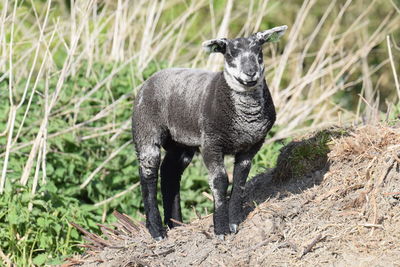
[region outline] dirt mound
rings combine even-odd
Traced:
[[[134,222],[125,215],[115,214],[119,220],[113,229],[103,226],[104,239],[86,232],[86,237],[89,242],[86,255],[73,259],[70,264],[80,266],[275,266],[319,266],[324,265],[347,266],[400,266],[400,129],[386,126],[363,126],[356,129],[330,129],[293,142],[284,148],[279,158],[277,167],[250,180],[246,186],[247,200],[245,219],[241,225],[237,234],[228,236],[224,242],[213,237],[212,217],[208,216],[168,232],[168,238],[160,242],[154,242],[141,224]]]

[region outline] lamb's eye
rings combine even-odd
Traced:
[[[238,55],[238,51],[236,50],[232,50],[231,49],[230,54],[232,57],[237,57]]]

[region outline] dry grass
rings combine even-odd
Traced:
[[[270,182],[264,185],[269,194],[266,201],[256,206],[241,225],[238,234],[228,236],[224,242],[214,238],[211,217],[200,218],[190,224],[171,230],[167,239],[160,242],[153,242],[145,227],[132,221],[124,215],[116,214],[119,221],[114,230],[101,225],[104,239],[88,233],[87,254],[71,261],[74,266],[105,266],[109,265],[130,266],[279,266],[324,266],[328,265],[351,266],[384,265],[395,266],[400,264],[400,250],[398,246],[400,235],[400,182],[400,165],[399,154],[400,132],[398,127],[394,128],[380,125],[374,126],[369,125],[350,130],[346,136],[338,137],[330,144],[329,165],[297,177],[279,185]],[[268,180],[274,171],[264,174],[262,178]],[[259,186],[249,183],[246,187]],[[313,138],[302,140],[309,143]]]
[[[5,0],[2,4],[0,23],[0,82],[7,79],[9,83],[8,92],[3,92],[0,96],[3,102],[8,102],[8,114],[2,116],[6,126],[0,132],[7,140],[0,152],[2,167],[0,183],[0,194],[3,190],[9,169],[8,162],[14,154],[26,148],[30,149],[20,179],[21,184],[26,185],[31,178],[33,195],[39,183],[46,181],[46,157],[49,139],[68,133],[75,132],[105,117],[111,116],[120,102],[139,88],[140,84],[120,98],[102,104],[102,111],[89,119],[48,135],[48,121],[60,114],[75,116],[81,111],[80,106],[99,90],[107,90],[105,85],[125,66],[134,62],[138,69],[131,75],[142,82],[142,72],[152,60],[167,61],[169,66],[181,66],[221,69],[221,56],[205,57],[199,44],[202,40],[222,36],[246,35],[258,30],[266,20],[270,24],[288,24],[290,30],[280,45],[272,45],[266,48],[267,77],[278,112],[277,126],[281,129],[269,142],[336,123],[361,120],[361,114],[344,109],[332,100],[333,95],[355,85],[363,85],[359,103],[373,109],[377,104],[377,88],[381,80],[372,79],[373,75],[391,64],[393,74],[396,78],[396,59],[387,36],[399,28],[400,16],[393,2],[392,12],[383,15],[378,25],[367,23],[379,1],[372,1],[367,7],[359,1],[332,1],[318,19],[310,17],[311,11],[317,7],[316,0],[305,0],[293,19],[276,15],[281,12],[268,1],[251,1],[245,7],[240,3],[228,0],[223,11],[217,12],[213,2],[204,0],[188,2],[183,0],[165,1],[148,0],[131,1],[125,0],[100,2],[94,0],[73,2],[70,11],[56,16],[52,0],[42,3],[30,1],[31,7],[24,10],[16,1]],[[86,77],[92,75],[92,67],[95,62],[112,62],[116,66],[110,75],[88,91],[85,97],[75,99],[60,109],[53,110],[62,93],[67,78],[74,75],[84,62],[87,63]],[[96,135],[87,135],[86,139],[95,138],[100,135],[110,135],[110,141],[115,141],[122,131],[129,131],[129,121],[119,121],[96,130]],[[31,128],[25,121],[33,105],[40,106],[42,110],[35,135],[29,140],[20,141],[20,137],[25,135]],[[386,40],[388,45],[388,57],[372,67],[367,60],[373,49]],[[54,58],[60,50],[67,51],[62,66],[57,66]],[[348,22],[349,10],[362,7],[349,24],[341,25]],[[185,11],[175,13],[171,19],[168,11],[178,5]],[[89,177],[94,177],[113,155],[112,153],[107,160],[98,166]],[[57,85],[53,88],[48,87],[50,77],[57,77]],[[34,94],[39,94],[44,100],[40,103],[32,103]],[[45,92],[37,91],[38,82],[47,84]],[[231,24],[240,26],[231,33]],[[204,14],[200,21],[210,21],[199,26],[199,18]],[[23,115],[22,120],[17,122],[15,117]],[[398,82],[395,78],[398,93]]]

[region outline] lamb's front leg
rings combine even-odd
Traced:
[[[141,187],[146,217],[146,225],[152,237],[157,241],[163,239],[164,235],[164,231],[159,210],[158,211],[157,198],[157,191],[158,171],[160,163],[160,150],[158,146],[154,145],[147,145],[149,146],[141,147],[137,148],[139,152],[139,160],[140,168],[139,170]]]
[[[209,184],[213,195],[214,201],[214,216],[213,214],[214,230],[215,234],[222,240],[224,235],[229,233],[229,227],[228,204],[227,197],[228,179],[226,171],[224,165],[223,154],[207,149],[203,149],[203,156],[205,164],[209,172]]]
[[[252,159],[259,149],[262,144],[258,144],[249,151],[243,153],[239,153],[235,156],[235,160],[233,176],[233,183],[231,195],[229,202],[229,227],[231,233],[236,233],[239,223],[243,221],[243,209],[244,191],[246,182],[251,166]]]

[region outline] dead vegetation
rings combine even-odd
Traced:
[[[133,221],[124,215],[115,212],[118,222],[113,229],[102,225],[103,238],[88,233],[82,229],[88,241],[86,254],[70,261],[67,265],[88,266],[282,266],[317,266],[333,264],[337,266],[396,266],[400,264],[400,249],[398,244],[400,234],[400,128],[378,125],[368,125],[346,130],[331,129],[304,139],[292,142],[282,150],[281,159],[286,158],[291,159],[291,163],[278,161],[278,167],[254,178],[247,183],[248,204],[247,217],[241,225],[238,234],[229,236],[223,242],[213,237],[211,216],[200,218],[189,224],[169,231],[168,239],[155,243],[141,224]],[[296,156],[296,151],[307,151],[310,147],[320,158],[325,156],[325,160],[316,160],[315,155],[308,155],[309,162],[300,154]],[[291,176],[277,183],[285,165]],[[298,172],[293,166],[302,170]]]

